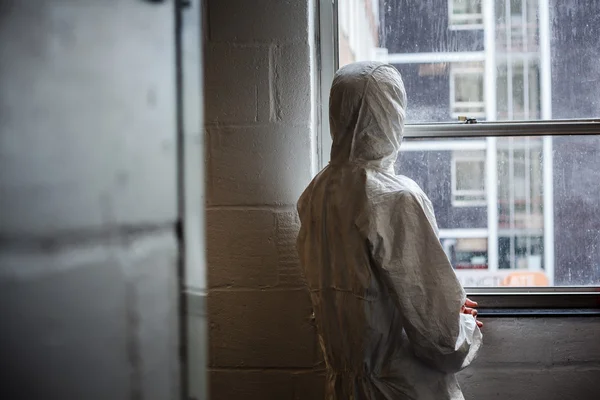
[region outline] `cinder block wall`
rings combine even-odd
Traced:
[[[173,1],[160,4],[128,0],[94,1],[0,1],[0,334],[1,374],[0,399],[134,399],[179,399],[177,279],[178,246],[175,231],[177,200],[174,22]]]
[[[314,74],[312,18],[313,0],[259,0],[250,2],[237,0],[208,0],[206,64],[207,140],[208,241],[211,399],[274,399],[323,399],[323,379],[315,370],[322,368],[314,330],[309,321],[310,301],[302,286],[294,244],[298,226],[294,204],[314,171],[314,117],[311,111]],[[467,399],[510,399],[537,400],[566,399],[597,400],[600,392],[600,318],[507,318],[485,319],[485,348],[474,366],[459,375]]]
[[[311,312],[310,300],[302,283],[295,247],[298,222],[294,205],[314,172],[314,118],[312,109],[314,66],[313,6],[310,0],[290,1],[264,0],[249,1],[229,0],[207,0],[207,41],[205,50],[207,185],[207,242],[209,297],[210,375],[211,399],[319,399],[321,379],[312,370],[320,359],[314,329],[309,320]]]

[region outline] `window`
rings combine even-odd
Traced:
[[[479,29],[483,28],[482,4],[482,0],[448,0],[449,9],[450,29]]]
[[[596,26],[600,26],[600,3],[564,4],[555,0],[515,0],[449,1],[448,11],[439,8],[439,1],[410,2],[357,0],[361,10],[368,10],[379,4],[376,18],[366,18],[368,23],[348,24],[345,29],[355,32],[355,44],[344,44],[341,31],[334,30],[340,37],[322,43],[322,123],[327,130],[327,95],[335,66],[355,61],[377,59],[394,65],[402,74],[409,97],[405,138],[396,167],[398,172],[413,178],[432,199],[440,229],[440,240],[462,283],[470,288],[540,286],[545,290],[600,290],[600,215],[600,187],[597,183],[600,169],[600,81],[595,74],[598,54]],[[325,11],[330,2],[321,2],[321,17],[330,23],[321,24],[321,35],[334,23]],[[459,115],[477,119],[475,124],[466,124],[456,121]],[[321,150],[329,147],[328,134],[322,135]],[[342,58],[343,46],[348,57]]]
[[[338,19],[339,61],[341,66],[351,62],[355,59],[373,59],[377,53],[378,47],[378,25],[379,11],[378,2],[374,0],[349,0],[345,1],[340,1],[338,5]]]
[[[496,86],[497,98],[496,104],[497,110],[496,118],[499,120],[535,120],[540,118],[541,92],[539,84],[539,76],[536,57],[524,56],[520,57],[509,57],[498,59]]]
[[[454,151],[453,155],[451,175],[452,175],[452,202],[453,206],[486,206],[485,176],[485,152],[481,151],[472,152]]]
[[[543,235],[544,208],[543,173],[543,139],[537,138],[502,138],[497,141],[498,179],[498,222],[500,230],[508,230],[521,234],[526,231]],[[553,174],[553,178],[558,178],[558,174]]]
[[[471,232],[465,230],[466,237],[446,237],[446,232],[442,231],[440,240],[445,251],[454,268],[458,270],[469,269],[488,269],[488,250],[487,237],[476,237],[476,232],[474,237],[468,236]]]
[[[531,0],[515,0],[507,1],[504,0],[500,1],[495,1],[496,36],[495,41],[498,52],[533,51],[538,50],[538,31],[537,18],[539,13],[537,9],[538,5],[537,1]]]
[[[455,117],[467,115],[470,117],[485,117],[484,88],[484,70],[482,62],[472,64],[456,64],[452,65],[450,82],[450,92],[452,116]]]

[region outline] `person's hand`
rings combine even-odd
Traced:
[[[481,328],[483,325],[482,321],[477,320],[477,310],[474,308],[478,306],[478,303],[475,302],[467,298],[464,305],[461,308],[461,313],[471,315],[475,318],[477,326]]]

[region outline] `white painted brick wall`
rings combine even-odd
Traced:
[[[209,0],[207,4],[208,40],[206,52],[207,191],[207,227],[209,282],[209,296],[211,395],[213,399],[316,399],[322,392],[322,378],[313,372],[320,359],[314,328],[310,321],[311,305],[301,277],[295,246],[298,223],[294,205],[312,175],[314,135],[311,101],[314,94],[313,70],[312,1],[261,0],[249,2],[229,0]]]
[[[291,42],[302,42],[313,41],[308,35],[308,20],[310,0],[255,0],[251,2],[236,0],[222,0],[218,1],[208,0],[208,23],[209,41],[214,42],[237,43],[260,43],[267,44]]]
[[[209,273],[208,279],[210,287],[215,288],[229,287],[242,288],[259,288],[276,287],[279,281],[278,272],[278,257],[275,239],[276,231],[276,222],[274,213],[268,210],[218,209],[213,209],[208,213],[207,224],[209,231],[207,238],[209,251],[208,255]]]
[[[322,399],[324,390],[323,380],[320,376],[304,370],[241,370],[221,369],[212,371],[212,386],[219,389],[212,391],[210,400],[253,399]]]
[[[310,303],[304,289],[295,249],[295,238],[298,228],[294,204],[312,175],[314,134],[311,110],[314,42],[310,28],[312,0],[208,0],[208,42],[206,46],[207,156],[207,235],[208,239],[211,399],[316,400],[323,398],[323,378],[317,371],[322,367],[314,329],[309,320]],[[497,318],[485,320],[485,344],[480,357],[472,367],[462,372],[459,377],[467,399],[569,399],[600,400],[600,318]]]
[[[286,290],[236,290],[232,291],[212,290],[209,303],[210,339],[211,344],[210,363],[213,367],[223,368],[227,367],[232,368],[240,367],[247,368],[290,368],[295,369],[310,368],[320,359],[315,338],[315,332],[309,320],[311,309],[310,301],[304,289]]]
[[[268,122],[270,114],[270,98],[269,75],[270,49],[269,45],[243,45],[223,43],[213,43],[209,42],[206,47],[207,54],[206,77],[206,91],[212,101],[206,101],[206,124],[224,124],[228,125],[261,122]]]
[[[294,127],[281,123],[270,123],[243,127],[231,126],[207,127],[207,197],[209,206],[232,206],[243,205],[252,206],[283,205],[292,206],[303,191],[302,184],[310,180],[311,174],[311,159],[308,154],[311,144],[309,135],[310,127]]]

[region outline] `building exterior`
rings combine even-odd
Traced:
[[[371,60],[380,58],[379,54],[380,20],[384,18],[380,13],[380,7],[379,0],[352,0],[338,2],[338,25],[339,33],[338,37],[339,45],[339,65],[342,66],[354,61],[363,60]]]
[[[380,0],[377,8],[370,0],[339,1],[340,65],[356,60],[377,59],[394,64],[403,75],[409,99],[408,123],[451,122],[462,116],[484,121],[590,118],[598,117],[600,66],[594,63],[599,53],[600,2],[578,0],[427,0],[412,3],[388,0]],[[600,167],[600,137],[559,136],[428,140],[406,140],[396,166],[397,172],[409,176],[420,184],[434,204],[440,228],[440,240],[459,276],[465,286],[515,286],[588,285],[600,283],[600,223],[596,213],[600,208],[600,186],[596,177]],[[372,21],[378,15],[377,37],[369,36],[374,27],[359,20]]]

